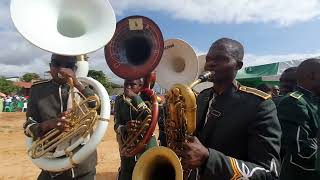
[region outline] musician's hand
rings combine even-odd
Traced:
[[[75,71],[69,68],[60,68],[59,71],[59,73],[63,76],[65,80],[69,80],[67,79],[72,78],[74,86],[80,91],[82,91],[85,87],[80,83],[76,77],[75,72]]]
[[[59,73],[66,79],[70,78],[75,79],[76,79],[76,77],[75,73],[72,69],[68,68],[59,68]]]
[[[128,130],[131,131],[135,131],[140,127],[141,123],[141,121],[135,120],[130,120],[129,122],[128,120],[127,127],[128,125]]]
[[[133,98],[135,96],[137,96],[137,94],[133,92],[130,88],[125,88],[124,93],[126,97]]]
[[[201,167],[207,160],[209,156],[209,152],[207,148],[203,146],[196,136],[190,136],[188,137],[187,138],[187,142],[183,143],[182,146],[183,150],[179,152],[175,152],[182,158],[181,160],[182,166],[186,169],[193,169]]]
[[[69,110],[62,113],[56,118],[45,121],[41,123],[40,124],[41,131],[45,133],[53,129],[57,129],[61,131],[67,130],[69,127],[67,123],[66,118],[70,113],[70,110]]]

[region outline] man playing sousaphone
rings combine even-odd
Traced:
[[[52,80],[37,83],[32,86],[27,112],[27,120],[23,126],[25,134],[29,137],[31,137],[35,140],[40,138],[52,129],[58,129],[62,132],[68,129],[68,123],[65,121],[69,113],[70,103],[69,91],[70,87],[67,83],[67,79],[71,78],[76,89],[82,93],[86,97],[94,95],[93,91],[88,87],[83,86],[78,80],[75,75],[76,65],[76,56],[65,56],[53,54],[51,58],[50,69]],[[59,172],[51,172],[42,170],[37,180],[72,180],[70,179],[79,180],[93,180],[95,179],[97,160],[97,153],[95,150],[87,159],[75,167],[65,171]],[[90,105],[95,106],[94,102]]]
[[[153,85],[151,87],[145,88],[145,86],[147,79],[145,78],[141,78],[134,80],[124,80],[124,94],[117,96],[115,103],[115,113],[114,118],[115,122],[114,129],[117,134],[117,140],[119,144],[120,148],[121,164],[119,175],[119,180],[131,180],[133,170],[137,160],[142,153],[146,150],[152,147],[157,146],[157,140],[153,134],[151,138],[142,151],[138,153],[133,155],[129,155],[124,151],[125,141],[128,142],[128,139],[132,138],[131,136],[137,133],[142,126],[144,126],[142,123],[147,116],[151,121],[150,117],[152,114],[150,101],[151,103],[150,95],[148,91]],[[159,112],[158,118],[159,122],[163,121],[164,117],[163,109],[161,103],[160,99],[158,99],[160,114]],[[143,136],[141,133],[139,136]]]
[[[134,167],[138,158],[143,152],[131,156],[125,155],[125,152],[123,152],[123,146],[125,146],[124,142],[133,135],[136,134],[142,124],[142,122],[146,117],[151,115],[150,100],[148,93],[144,89],[144,78],[133,80],[125,80],[124,85],[124,94],[117,96],[115,103],[115,114],[114,118],[115,122],[114,129],[117,134],[117,140],[119,144],[120,148],[121,156],[121,165],[119,175],[119,180],[131,180]],[[151,147],[157,146],[157,142],[155,136],[153,135],[146,146],[144,150],[146,150]],[[163,114],[159,113],[158,119],[163,119]]]

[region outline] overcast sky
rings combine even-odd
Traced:
[[[212,42],[222,37],[229,37],[240,41],[245,47],[245,66],[262,64],[293,59],[298,59],[320,55],[320,49],[318,43],[320,39],[319,33],[320,27],[320,0],[314,0],[223,0],[225,1],[217,0],[111,0],[110,2],[114,9],[118,20],[130,15],[141,15],[146,16],[152,19],[158,24],[162,31],[165,39],[172,38],[180,38],[190,43],[198,54],[206,53]],[[9,76],[19,76],[27,72],[35,72],[41,75],[48,70],[49,53],[39,49],[30,44],[17,33],[10,18],[9,0],[1,0],[0,3],[0,75]],[[110,71],[105,62],[103,51],[100,50],[90,55],[90,69],[103,70],[114,82],[119,82],[115,75]],[[35,26],[42,26],[35,23]]]

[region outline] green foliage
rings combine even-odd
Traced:
[[[21,77],[21,81],[27,82],[31,82],[33,80],[39,80],[40,76],[38,74],[34,73],[27,73],[25,74]]]
[[[0,92],[7,94],[15,93],[20,90],[20,88],[15,86],[12,81],[9,81],[2,77],[0,77]]]
[[[105,87],[109,94],[111,92],[113,88],[112,88],[111,84],[112,84],[110,81],[103,72],[104,71],[89,70],[88,75],[88,77],[92,77],[94,79],[98,81]]]

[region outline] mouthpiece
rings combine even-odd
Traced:
[[[200,75],[199,75],[198,79],[202,80],[200,81],[203,82],[208,81],[209,80],[213,77],[214,73],[215,72],[205,71]]]

